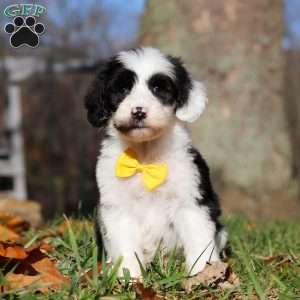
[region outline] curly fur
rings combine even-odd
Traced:
[[[217,196],[214,191],[210,180],[209,169],[205,161],[192,143],[186,123],[195,121],[204,110],[207,100],[204,87],[201,83],[193,80],[180,60],[163,54],[159,50],[152,48],[139,48],[119,53],[101,67],[84,101],[88,112],[88,119],[93,126],[105,129],[106,135],[101,144],[101,152],[98,158],[96,173],[100,196],[97,214],[97,223],[96,228],[101,234],[105,249],[110,259],[114,262],[118,257],[123,256],[122,267],[127,267],[134,278],[141,275],[135,253],[144,265],[152,260],[156,249],[160,245],[168,251],[177,246],[183,247],[188,269],[193,268],[192,273],[197,273],[205,267],[206,262],[219,260],[219,255],[226,242],[226,233],[218,220],[221,213]],[[140,180],[140,174],[124,179],[116,178],[114,171],[114,166],[119,155],[128,147],[133,148],[138,154],[141,163],[167,163],[169,170],[168,180],[153,192],[146,191]],[[145,118],[136,120],[132,113],[139,106],[145,113]]]

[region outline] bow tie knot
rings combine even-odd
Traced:
[[[115,168],[115,172],[117,177],[124,178],[130,177],[134,175],[138,172],[143,174],[142,180],[145,187],[150,191],[154,190],[163,183],[166,179],[168,172],[168,168],[166,164],[142,164],[138,161],[136,152],[129,148],[121,154],[117,160]]]

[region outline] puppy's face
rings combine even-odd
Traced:
[[[151,48],[140,48],[138,49],[121,52],[104,65],[100,71],[91,89],[86,98],[86,107],[88,110],[88,119],[95,126],[99,127],[110,126],[116,129],[123,138],[135,142],[142,142],[152,140],[158,137],[177,119],[190,122],[194,121],[201,113],[205,107],[206,98],[203,87],[199,82],[193,81],[179,60],[174,58],[163,55],[159,50]]]

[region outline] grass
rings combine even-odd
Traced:
[[[292,222],[261,221],[253,223],[239,217],[235,217],[224,220],[230,236],[228,262],[241,281],[241,286],[235,289],[223,291],[216,289],[206,289],[201,286],[196,286],[189,294],[183,290],[180,283],[187,274],[185,270],[183,257],[177,252],[171,253],[168,257],[164,256],[158,251],[152,264],[146,268],[141,265],[144,285],[151,288],[166,299],[274,299],[300,299],[300,223]],[[84,220],[67,222],[67,228],[62,236],[49,237],[56,250],[50,254],[59,261],[58,266],[61,272],[71,278],[71,284],[57,291],[43,294],[28,289],[13,291],[0,295],[0,299],[20,299],[24,300],[45,299],[54,300],[63,299],[86,300],[100,299],[104,300],[121,299],[142,299],[130,281],[130,276],[128,272],[124,271],[124,280],[120,281],[117,276],[117,272],[120,261],[113,266],[103,264],[102,272],[98,274],[97,261],[97,251],[91,222]],[[45,230],[27,232],[28,239],[33,241],[41,236],[46,235]],[[85,280],[82,280],[85,270],[91,270],[91,276]],[[52,228],[57,228],[58,221],[53,223]],[[0,284],[4,279],[0,271]]]

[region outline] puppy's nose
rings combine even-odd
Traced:
[[[145,109],[142,107],[137,107],[133,108],[131,112],[132,118],[138,121],[140,121],[146,118],[147,115]]]

